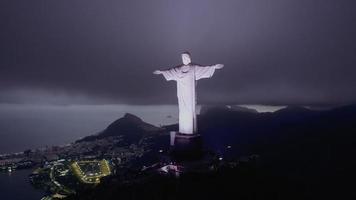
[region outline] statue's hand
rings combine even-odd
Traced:
[[[158,70],[156,70],[152,73],[157,75],[162,74],[162,71]]]
[[[225,66],[222,64],[216,64],[215,67],[215,69],[221,69]]]

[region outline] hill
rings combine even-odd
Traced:
[[[219,154],[226,162],[240,160],[245,156],[258,155],[257,166],[249,167],[240,166],[233,170],[222,168],[215,172],[208,174],[187,174],[179,179],[156,176],[143,176],[143,180],[137,180],[127,185],[122,185],[118,177],[114,177],[106,182],[96,190],[79,194],[76,199],[95,199],[103,196],[107,199],[115,199],[119,197],[134,199],[140,199],[144,197],[151,199],[174,199],[196,197],[201,197],[206,199],[232,196],[244,199],[352,199],[356,196],[351,183],[356,179],[356,160],[354,156],[356,152],[356,105],[350,105],[327,110],[312,110],[304,107],[290,106],[272,113],[260,113],[249,110],[237,109],[229,109],[225,107],[210,107],[205,109],[202,115],[198,116],[198,129],[204,140],[205,148]],[[126,134],[134,132],[133,136],[125,136],[133,140],[138,136],[157,133],[161,131],[166,132],[179,128],[176,124],[164,127],[165,130],[149,125],[133,116],[129,115],[116,121],[95,137],[105,137],[118,134]],[[135,178],[141,172],[133,172]],[[153,146],[160,145],[154,142]]]
[[[115,136],[123,136],[125,141],[128,143],[134,143],[139,141],[139,140],[145,136],[148,136],[154,134],[158,134],[164,132],[164,130],[163,129],[150,124],[143,121],[143,120],[136,116],[132,114],[128,113],[126,113],[122,118],[118,119],[110,124],[109,126],[99,133],[95,135],[92,135],[76,141],[77,143],[80,142],[86,141],[86,142],[104,138]]]

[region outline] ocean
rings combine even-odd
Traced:
[[[126,113],[130,113],[136,115],[146,122],[150,123],[157,126],[178,123],[178,110],[177,106],[170,105],[154,106],[111,105],[32,105],[0,104],[0,154],[24,151],[27,149],[39,148],[47,146],[68,144],[80,138],[97,133],[105,129],[111,123],[117,119],[121,118]]]
[[[130,113],[139,117],[144,121],[152,124],[158,126],[178,123],[178,105],[40,105],[18,104],[0,104],[0,154],[19,152],[29,149],[39,148],[47,146],[58,145],[65,145],[83,137],[97,133],[103,130],[114,121],[120,118],[126,113]],[[242,106],[254,109],[260,112],[272,112],[284,107],[282,106],[246,105]],[[199,112],[201,106],[197,106],[197,112]]]

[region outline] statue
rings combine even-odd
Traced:
[[[177,93],[179,109],[179,133],[184,134],[193,134],[197,133],[196,110],[196,90],[195,92],[196,85],[196,81],[204,78],[208,78],[212,77],[216,69],[220,69],[225,66],[221,64],[217,64],[208,66],[203,66],[196,64],[191,63],[191,58],[189,52],[183,52],[182,57],[183,65],[176,66],[167,70],[157,70],[152,73],[157,74],[162,74],[167,81],[173,80],[177,82]]]

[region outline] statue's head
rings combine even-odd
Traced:
[[[187,65],[191,63],[191,57],[189,52],[186,52],[182,53],[182,61],[184,65]]]

